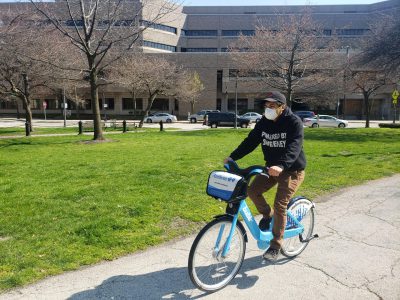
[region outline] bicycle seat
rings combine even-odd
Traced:
[[[269,177],[268,172],[268,168],[264,166],[258,165],[249,166],[249,167],[243,169],[239,168],[239,167],[235,161],[231,160],[228,163],[224,165],[228,172],[244,177],[245,179],[249,179],[251,176],[259,174]]]

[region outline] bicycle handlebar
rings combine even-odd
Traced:
[[[234,161],[233,160],[229,160],[227,164],[224,164],[225,169],[229,172],[235,174],[242,176],[246,179],[248,179],[252,176],[257,175],[262,175],[268,177],[269,177],[268,172],[268,167],[257,165],[250,166],[244,169],[239,168],[238,164]]]

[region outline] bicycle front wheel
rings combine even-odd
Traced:
[[[200,231],[192,245],[189,256],[188,266],[190,277],[195,286],[204,291],[215,291],[223,288],[236,276],[243,262],[246,248],[245,233],[242,228],[237,225],[235,227],[228,253],[225,257],[221,256],[223,251],[232,226],[232,217],[225,216],[214,220],[209,223]]]
[[[305,198],[300,198],[293,203],[289,205],[287,210],[303,225],[304,229],[303,233],[297,236],[288,239],[284,239],[281,250],[282,254],[288,257],[293,257],[298,255],[305,249],[309,242],[308,239],[312,236],[314,228],[314,207],[313,203],[309,200]],[[288,218],[288,227],[295,224]]]

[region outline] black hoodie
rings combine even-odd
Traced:
[[[254,128],[238,147],[229,156],[234,160],[238,160],[251,152],[261,143],[265,161],[267,166],[278,166],[285,170],[294,171],[306,169],[306,159],[303,150],[303,139],[304,137],[303,124],[300,118],[292,113],[292,111],[287,107],[278,118],[276,121],[267,120],[264,115],[261,120],[257,123]]]

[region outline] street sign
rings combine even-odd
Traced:
[[[44,100],[42,106],[43,104],[43,109],[46,110],[47,106],[47,102],[45,101]]]

